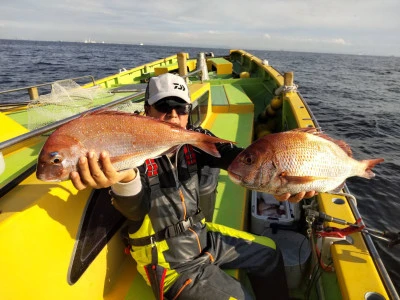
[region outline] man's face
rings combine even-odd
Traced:
[[[189,114],[189,109],[187,108],[187,104],[182,106],[176,107],[172,106],[172,107],[165,103],[164,102],[161,106],[159,102],[157,104],[149,106],[147,113],[148,116],[161,120],[179,125],[183,128],[186,128],[188,121]]]

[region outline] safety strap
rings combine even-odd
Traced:
[[[154,159],[147,159],[146,161],[145,159],[146,168],[146,172],[149,179],[149,183],[151,188],[152,188],[159,185],[158,170],[158,166]]]
[[[193,165],[197,163],[196,158],[195,152],[194,151],[192,145],[185,145],[183,148],[185,156],[186,161],[188,165]]]
[[[186,162],[187,164],[189,173],[192,175],[197,173],[197,162],[195,153],[192,146],[190,145],[185,145],[183,148]]]
[[[152,189],[154,185],[155,186],[159,184],[158,171],[158,166],[154,159],[147,159],[146,161],[145,159],[146,168],[146,172],[149,179],[150,186]],[[188,168],[190,174],[194,174],[197,173],[197,162],[195,153],[193,147],[190,145],[184,145],[183,148],[185,158]]]
[[[186,231],[205,218],[202,212],[198,211],[199,212],[195,215],[179,222],[177,224],[171,225],[160,231],[159,231],[153,235],[141,238],[134,238],[136,239],[129,238],[129,241],[132,246],[143,246],[148,245],[153,243],[151,242],[158,242],[168,238],[174,237]]]

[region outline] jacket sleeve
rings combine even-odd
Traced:
[[[149,210],[149,197],[150,193],[146,191],[146,185],[145,181],[147,177],[144,172],[144,168],[141,167],[135,170],[137,175],[135,179],[128,183],[118,183],[112,186],[110,192],[112,196],[112,202],[114,207],[119,211],[127,218],[134,221],[141,221],[148,212]]]
[[[211,155],[197,148],[194,149],[200,154],[199,157],[199,162],[201,168],[206,165],[213,168],[220,168],[226,170],[239,153],[243,151],[243,148],[238,147],[233,144],[229,143],[216,143],[216,147],[222,157],[218,158]],[[216,136],[208,130],[200,127],[192,127],[188,129],[195,131],[203,133],[212,136]]]

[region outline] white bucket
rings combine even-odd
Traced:
[[[311,250],[309,242],[307,238],[303,235],[299,233],[293,231],[285,230],[280,230],[275,234],[272,233],[272,229],[267,229],[265,235],[273,239],[280,249],[282,253],[284,262],[286,275],[289,289],[299,288],[302,280],[306,274],[307,262],[311,254]]]

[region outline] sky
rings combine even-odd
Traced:
[[[209,1],[151,0],[106,0],[0,0],[0,39],[16,39],[81,42],[90,39],[98,42],[171,46],[184,46],[222,48],[237,48],[250,50],[275,50],[376,55],[391,55],[400,56],[400,0],[226,0]]]

